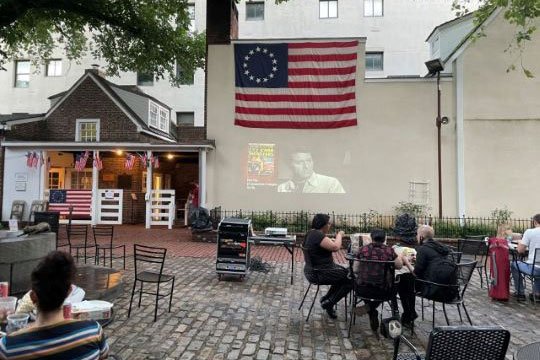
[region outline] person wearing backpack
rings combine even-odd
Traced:
[[[457,267],[450,255],[450,248],[433,239],[434,235],[433,227],[426,225],[418,227],[417,239],[421,245],[417,251],[416,263],[414,269],[414,273],[417,278],[438,284],[449,285],[457,285]],[[456,298],[458,294],[457,288],[452,288],[428,285],[416,290],[426,298],[442,302],[450,301]]]

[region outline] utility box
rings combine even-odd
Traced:
[[[218,227],[216,266],[216,271],[220,280],[223,274],[238,275],[243,279],[249,270],[250,260],[250,250],[248,238],[251,234],[252,230],[251,225],[251,220],[247,219],[233,218],[224,218],[220,223]]]

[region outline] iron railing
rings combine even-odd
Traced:
[[[437,238],[456,238],[481,235],[492,237],[496,235],[498,225],[502,223],[509,224],[514,232],[522,233],[533,225],[531,219],[514,219],[504,220],[492,218],[470,217],[444,217],[440,219],[433,216],[420,216],[416,218],[418,225],[427,224],[433,227]],[[254,231],[262,231],[267,227],[286,227],[290,233],[306,233],[311,227],[311,221],[316,212],[306,211],[295,211],[291,212],[273,211],[227,210],[221,210],[219,216],[226,217],[251,218]],[[332,230],[343,230],[347,234],[370,232],[373,228],[380,228],[386,230],[388,234],[392,236],[396,215],[382,215],[374,212],[357,214],[340,214],[332,212],[328,213],[334,226]]]

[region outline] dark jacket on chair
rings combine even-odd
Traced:
[[[432,239],[427,239],[417,250],[416,262],[414,272],[416,276],[420,279],[426,279],[428,272],[429,265],[437,258],[444,258],[448,256],[450,252],[449,248],[439,242]]]

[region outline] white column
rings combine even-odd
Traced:
[[[465,144],[464,133],[464,95],[463,91],[464,85],[463,72],[464,68],[463,61],[463,55],[458,57],[453,65],[454,76],[456,80],[455,90],[456,88],[456,137],[457,177],[457,195],[458,215],[461,219],[466,212],[465,195],[465,159],[464,148]]]
[[[151,225],[151,221],[152,211],[151,207],[152,203],[151,201],[152,195],[152,167],[150,163],[150,159],[152,156],[152,151],[147,151],[147,164],[146,171],[147,169],[146,182],[146,193],[145,197],[146,203],[146,215],[145,220],[146,218],[145,225],[146,229],[149,229]]]
[[[47,151],[44,150],[40,152],[43,160],[44,158],[44,164],[40,163],[40,175],[39,194],[38,199],[46,199],[45,196],[46,183],[48,175],[47,163],[48,165],[47,158],[48,156]]]
[[[92,210],[91,219],[92,217],[91,224],[96,225],[98,221],[99,213],[98,205],[99,203],[98,194],[99,194],[98,190],[99,182],[99,172],[93,161],[99,155],[99,151],[93,151],[92,166]]]
[[[207,186],[206,181],[206,149],[202,149],[200,150],[199,151],[199,206],[202,207],[206,207],[206,190]]]

